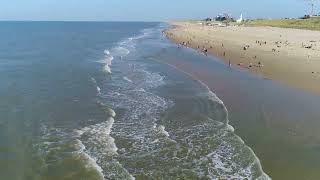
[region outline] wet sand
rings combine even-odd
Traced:
[[[181,71],[186,72],[196,79],[200,80],[209,86],[209,88],[223,100],[229,111],[230,119],[230,123],[235,129],[237,134],[251,147],[262,163],[263,169],[272,179],[279,179],[283,180],[287,179],[294,180],[309,179],[311,180],[319,178],[320,160],[320,131],[319,133],[320,125],[319,119],[320,115],[320,106],[319,108],[320,97],[305,92],[262,77],[253,75],[239,68],[230,67],[215,57],[207,57],[198,53],[191,49],[175,47],[166,49],[159,53],[159,59],[165,63],[175,67]]]
[[[306,30],[288,29],[269,27],[218,27],[204,26],[199,24],[183,22],[172,22],[172,27],[166,31],[166,36],[178,44],[196,49],[201,52],[206,52],[222,59],[228,64],[238,67],[271,79],[276,80],[291,86],[305,90],[320,95],[320,32]]]

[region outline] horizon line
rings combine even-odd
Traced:
[[[168,20],[158,21],[149,21],[131,20],[133,21],[129,20],[1,20],[0,18],[0,22],[119,22],[136,23],[145,23],[150,22],[148,23],[153,23],[168,22]]]

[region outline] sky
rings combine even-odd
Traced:
[[[0,7],[0,20],[22,20],[45,21],[160,21],[190,19],[202,19],[206,17],[214,17],[220,13],[229,13],[236,17],[243,13],[245,18],[271,18],[300,17],[310,11],[310,4],[302,0],[215,0],[1,0]],[[316,3],[316,12],[320,12],[320,3]]]

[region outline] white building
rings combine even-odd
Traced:
[[[243,20],[243,15],[241,14],[239,19],[236,20],[237,23],[241,23]]]

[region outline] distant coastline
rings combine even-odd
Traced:
[[[187,21],[189,22],[170,22],[171,27],[165,31],[166,36],[174,42],[182,46],[193,48],[206,54],[210,54],[218,57],[224,60],[227,64],[241,68],[262,76],[268,78],[282,82],[290,86],[305,90],[314,94],[320,95],[320,31],[315,31],[298,29],[258,26],[253,27],[243,26],[228,26],[224,27],[212,25],[209,26],[204,23]]]

